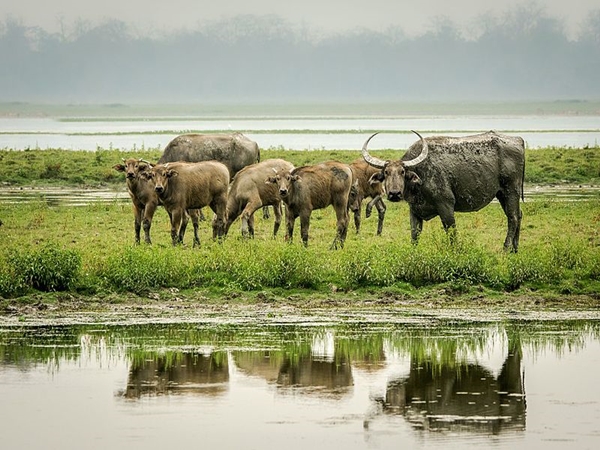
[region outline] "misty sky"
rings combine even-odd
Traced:
[[[61,0],[20,0],[0,2],[0,20],[10,17],[21,21],[25,26],[39,26],[51,32],[58,31],[61,18],[66,25],[71,25],[80,18],[93,24],[115,18],[132,25],[141,33],[158,30],[162,32],[183,27],[193,30],[200,23],[222,19],[241,14],[253,14],[257,15],[274,14],[282,17],[295,24],[306,26],[317,31],[330,32],[346,31],[360,26],[379,31],[393,25],[400,26],[408,35],[418,35],[432,28],[436,19],[442,16],[448,17],[461,28],[470,28],[485,12],[500,15],[519,5],[532,4],[541,5],[548,15],[563,20],[567,35],[574,34],[580,27],[590,10],[600,9],[600,0],[545,0],[536,3],[523,0],[422,0],[411,1],[401,0],[298,0],[290,2],[278,0]]]

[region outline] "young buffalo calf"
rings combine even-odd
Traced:
[[[336,249],[338,245],[343,248],[347,233],[348,223],[348,201],[353,177],[349,165],[334,161],[330,161],[314,165],[297,168],[291,171],[287,170],[280,171],[274,176],[269,178],[268,182],[277,184],[279,189],[279,195],[286,205],[287,233],[286,238],[292,241],[295,218],[300,217],[301,229],[301,237],[305,246],[307,246],[311,212],[316,209],[321,209],[332,205],[336,213],[337,221],[337,232],[331,248]]]
[[[229,181],[229,173],[227,168],[224,164],[214,161],[191,163],[178,162],[157,165],[145,173],[154,185],[154,189],[161,203],[169,214],[171,221],[171,234],[173,245],[181,244],[181,228],[185,226],[185,218],[186,210],[193,209],[199,209],[208,205],[216,215],[213,221],[213,238],[219,237],[224,234],[224,230],[227,202],[227,193]],[[194,245],[199,244],[199,239],[196,235]]]
[[[246,167],[236,174],[233,180],[228,194],[227,219],[225,230],[226,234],[234,221],[241,215],[242,226],[241,230],[244,237],[249,236],[254,238],[254,212],[262,206],[273,205],[275,217],[273,232],[274,237],[280,226],[282,213],[281,200],[277,186],[272,183],[264,182],[268,177],[280,170],[293,170],[293,165],[282,159],[269,159]]]

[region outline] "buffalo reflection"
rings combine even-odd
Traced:
[[[123,395],[128,398],[138,398],[145,395],[156,395],[178,393],[195,393],[212,396],[221,394],[227,391],[227,384],[229,380],[229,370],[227,354],[223,352],[216,352],[209,355],[194,353],[176,353],[170,356],[162,355],[139,360],[133,359],[129,373],[127,387]]]
[[[384,412],[390,414],[402,414],[414,428],[436,431],[470,431],[497,434],[505,430],[525,430],[526,407],[523,372],[521,366],[522,353],[519,345],[509,345],[509,352],[497,377],[489,370],[479,364],[461,363],[442,365],[434,364],[430,361],[419,362],[412,358],[408,377],[400,378],[388,383],[385,399],[378,399]]]
[[[233,356],[238,369],[247,375],[259,377],[279,387],[312,388],[304,392],[308,393],[312,392],[344,395],[353,384],[352,369],[349,361],[345,355],[339,355],[332,359],[317,358],[309,354],[283,354],[279,352],[234,352]]]

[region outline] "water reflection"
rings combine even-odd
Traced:
[[[419,429],[438,431],[482,432],[488,434],[498,434],[507,429],[525,430],[526,419],[526,403],[520,349],[513,349],[506,358],[499,375],[496,378],[490,370],[477,364],[460,363],[454,366],[437,366],[429,361],[422,363],[418,361],[411,361],[409,376],[392,381],[388,384],[385,397],[382,401],[382,408],[385,413],[403,415],[412,426]]]
[[[227,384],[229,380],[229,372],[227,356],[224,352],[216,352],[208,355],[192,353],[178,353],[140,360],[137,358],[132,361],[126,389],[123,395],[128,398],[138,398],[144,395],[180,394],[199,394],[211,396],[217,396],[224,393],[227,389]]]
[[[210,421],[214,434],[225,433],[236,419],[231,416],[233,409],[251,422],[257,433],[272,433],[275,426],[315,429],[311,417],[334,435],[349,431],[386,440],[393,435],[399,443],[427,435],[449,437],[461,447],[458,437],[520,435],[535,440],[542,421],[547,432],[560,439],[573,431],[593,439],[589,426],[600,413],[600,397],[588,388],[595,385],[594,371],[569,356],[591,345],[592,364],[600,359],[600,325],[598,321],[486,323],[419,323],[370,325],[366,324],[337,326],[173,324],[128,326],[0,327],[0,397],[21,385],[35,396],[36,388],[23,374],[52,373],[52,377],[39,387],[45,391],[65,371],[78,367],[72,380],[73,395],[65,385],[63,395],[85,399],[88,391],[82,389],[79,381],[95,372],[116,371],[116,389],[103,395],[112,399],[116,406],[108,412],[116,422],[133,413],[135,405],[158,408],[160,404],[146,402],[150,399],[188,399],[190,405],[169,402],[169,411],[192,428],[199,421]],[[568,410],[577,423],[561,425],[562,415],[547,418],[544,403],[556,407],[555,398],[566,384],[574,403],[582,407]],[[566,370],[578,376],[577,384],[560,374]],[[43,396],[34,398],[42,410],[46,407]],[[11,413],[28,415],[15,404]],[[553,368],[550,372],[543,370],[543,360]],[[514,441],[506,441],[506,447],[513,448]],[[585,397],[585,405],[575,399]],[[126,366],[124,375],[117,371]],[[89,393],[96,388],[90,383]],[[528,399],[533,391],[533,403]]]

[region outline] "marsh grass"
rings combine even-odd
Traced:
[[[455,244],[450,243],[437,218],[425,223],[419,246],[411,245],[407,204],[389,202],[382,236],[376,236],[376,218],[364,219],[361,233],[357,236],[351,223],[345,248],[337,251],[328,250],[335,233],[335,216],[331,208],[313,212],[308,249],[300,244],[298,222],[292,243],[283,242],[284,225],[276,238],[271,237],[272,223],[256,213],[256,239],[241,239],[238,220],[222,242],[212,241],[209,221],[201,223],[201,246],[192,249],[190,230],[182,246],[172,247],[167,214],[160,208],[155,216],[152,228],[153,245],[133,246],[133,219],[130,202],[97,203],[81,207],[53,205],[42,199],[34,203],[0,204],[0,296],[13,297],[39,292],[65,290],[87,294],[130,292],[138,295],[166,288],[200,290],[214,296],[239,292],[274,292],[281,296],[296,292],[327,294],[334,292],[353,293],[386,291],[410,295],[429,289],[441,288],[447,293],[466,294],[540,291],[554,295],[573,294],[593,294],[600,291],[600,198],[569,202],[549,197],[523,203],[523,218],[519,254],[506,254],[501,250],[506,230],[506,218],[497,202],[476,213],[457,214],[457,234]],[[157,161],[160,150],[126,152],[99,149],[94,152],[65,150],[27,151],[0,150],[0,180],[10,185],[107,185],[123,191],[125,179],[111,167],[129,155]],[[527,151],[526,179],[528,183],[569,181],[594,184],[600,182],[600,151],[596,149],[547,149]],[[262,159],[283,157],[298,166],[331,159],[349,162],[359,157],[359,153],[350,151],[290,151],[281,150],[262,150]],[[376,153],[383,158],[398,158],[401,152],[390,150]]]
[[[124,158],[133,157],[143,158],[149,161],[158,161],[162,151],[158,149],[139,149],[126,152],[112,149],[98,149],[94,151],[57,149],[39,150],[13,150],[1,149],[0,154],[0,181],[12,185],[21,185],[44,186],[51,185],[92,186],[105,185],[123,188],[125,176],[111,168]],[[579,149],[573,148],[547,148],[545,149],[526,150],[526,167],[525,180],[529,183],[581,183],[600,184],[600,149],[596,148]],[[282,158],[291,162],[297,167],[329,160],[349,162],[361,157],[360,151],[336,150],[297,151],[282,149],[261,149],[261,159]],[[382,159],[399,159],[405,151],[389,149],[373,152]]]
[[[348,293],[374,292],[383,288],[414,296],[419,290],[440,287],[452,294],[522,292],[540,291],[555,294],[592,294],[600,290],[600,200],[594,199],[576,202],[540,201],[523,203],[524,216],[519,254],[506,254],[501,250],[507,223],[499,205],[495,202],[477,213],[458,214],[456,241],[452,245],[437,219],[425,223],[419,245],[411,245],[407,206],[403,203],[389,204],[382,236],[376,236],[376,219],[364,219],[362,232],[357,235],[351,225],[344,250],[330,251],[329,246],[335,234],[335,215],[331,208],[313,212],[308,249],[300,244],[298,223],[292,243],[284,242],[282,231],[276,238],[271,237],[272,221],[256,214],[256,239],[242,240],[238,220],[222,242],[212,240],[209,220],[200,224],[201,246],[193,249],[190,232],[180,247],[171,246],[168,217],[162,208],[156,213],[152,229],[153,245],[133,245],[133,217],[129,203],[118,202],[80,207],[50,206],[44,202],[0,206],[2,220],[0,250],[0,296],[11,297],[56,290],[64,290],[88,294],[129,292],[142,295],[163,289],[198,290],[217,296],[234,292],[321,293],[343,292]]]

